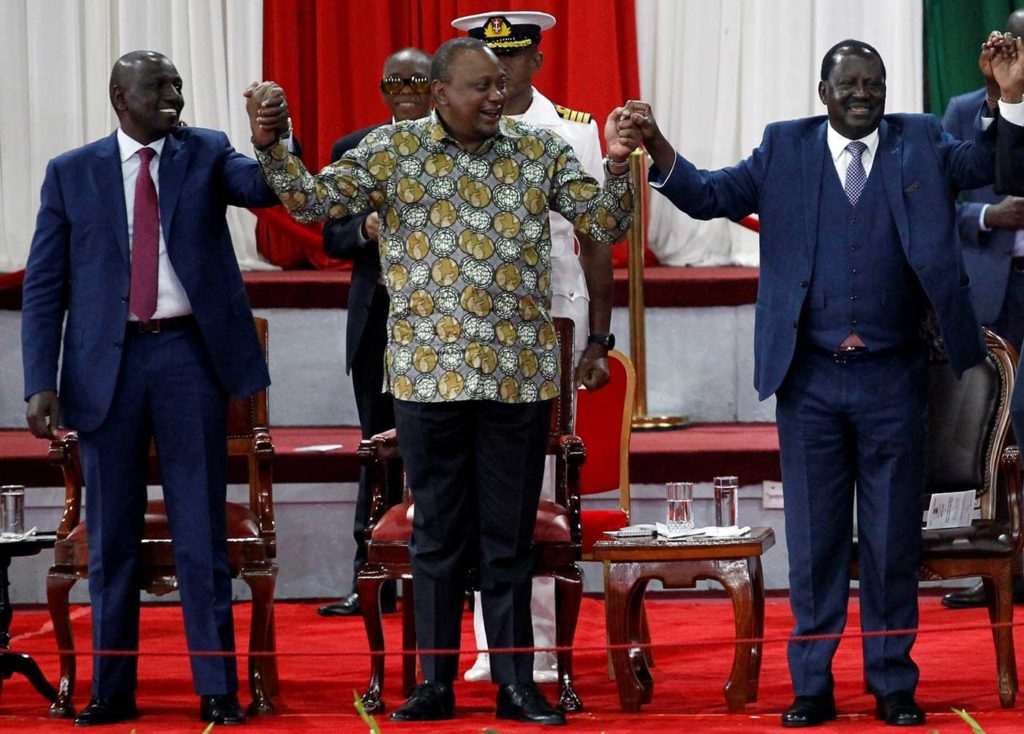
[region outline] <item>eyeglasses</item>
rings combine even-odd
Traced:
[[[407,78],[392,74],[382,79],[380,83],[380,87],[383,92],[387,94],[399,94],[405,86],[409,86],[412,92],[416,94],[424,94],[430,91],[430,84],[429,79],[425,76],[417,74]]]

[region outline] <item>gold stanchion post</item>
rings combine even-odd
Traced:
[[[646,238],[646,151],[638,148],[630,155],[629,162],[635,200],[633,222],[628,234],[628,283],[630,338],[630,354],[636,374],[636,393],[633,410],[632,427],[636,431],[668,430],[684,426],[688,421],[687,416],[648,416],[647,411],[646,359],[644,284],[644,261]]]

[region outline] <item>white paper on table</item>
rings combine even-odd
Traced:
[[[0,543],[11,542],[19,542],[30,538],[37,533],[37,528],[34,527],[21,534],[7,533],[0,533]]]
[[[310,445],[298,447],[293,451],[297,452],[327,452],[343,448],[343,444],[322,444],[318,445]]]
[[[610,531],[604,531],[604,534],[617,538],[632,538],[651,537],[655,535],[656,529],[654,524],[639,524],[622,528],[618,530]]]
[[[705,535],[708,528],[703,527],[687,529],[675,531],[670,531],[664,523],[657,522],[656,527],[658,536],[669,539],[677,539],[687,537],[695,537]]]
[[[971,490],[958,492],[936,493],[931,495],[930,502],[925,521],[925,529],[939,529],[965,527],[971,525],[974,512],[975,491]]]

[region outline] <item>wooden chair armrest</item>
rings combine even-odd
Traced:
[[[1022,486],[1022,475],[1024,467],[1018,446],[1010,445],[1005,448],[1000,459],[1000,472],[1002,482],[1005,486],[1007,501],[1007,508],[1016,555],[1024,549],[1024,494],[1024,486]]]
[[[78,446],[78,435],[72,432],[61,438],[51,441],[48,453],[49,461],[60,468],[64,479],[65,487],[64,509],[57,532],[57,540],[64,540],[81,521],[81,501],[84,479]]]
[[[368,538],[374,527],[388,509],[386,489],[389,485],[389,472],[402,471],[397,436],[394,428],[365,439],[361,440],[356,455],[362,462],[369,475],[371,486],[371,505],[366,527],[366,534]],[[408,490],[406,487],[404,500],[409,501]]]
[[[273,441],[267,428],[254,429],[248,458],[249,470],[249,507],[257,519],[261,536],[268,540],[276,550],[276,526],[273,503],[273,463],[275,452]]]

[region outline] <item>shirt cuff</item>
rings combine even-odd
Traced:
[[[648,183],[652,188],[659,189],[670,179],[678,158],[678,156],[673,159],[673,163],[672,166],[667,173],[662,173],[653,162],[649,169],[649,178]],[[653,177],[651,174],[653,171]]]
[[[990,205],[991,204],[984,204],[981,209],[979,214],[978,223],[979,231],[987,232],[992,230],[985,225],[985,214]]]
[[[998,104],[1001,117],[1008,122],[1020,126],[1024,126],[1024,102],[1016,103],[1006,103],[1001,98]]]

